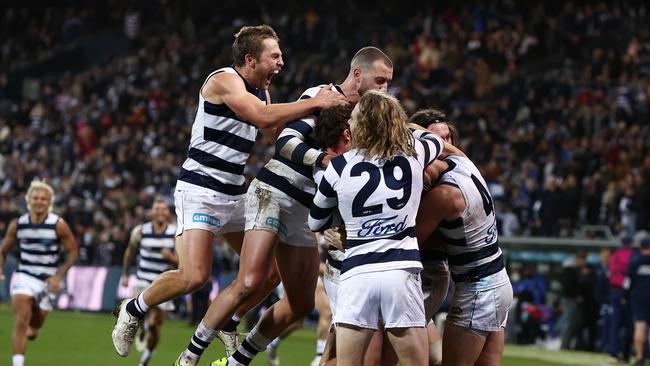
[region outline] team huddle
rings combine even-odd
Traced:
[[[112,340],[118,354],[126,357],[134,340],[144,352],[140,364],[146,366],[152,356],[170,300],[201,288],[211,276],[214,237],[221,234],[241,258],[237,279],[216,297],[174,365],[197,365],[204,351],[216,337],[225,344],[226,356],[211,365],[249,365],[255,356],[312,311],[320,288],[324,288],[333,318],[326,341],[319,341],[318,357],[313,364],[330,365],[429,365],[499,365],[503,351],[505,325],[513,294],[498,241],[494,208],[486,183],[477,168],[457,146],[458,132],[443,112],[427,108],[408,118],[398,100],[386,93],[394,69],[389,57],[376,47],[364,47],[351,58],[349,76],[342,82],[308,88],[296,102],[272,104],[268,89],[272,78],[284,65],[277,35],[270,26],[242,27],[232,44],[233,65],[211,72],[202,86],[187,157],[181,169],[174,195],[177,225],[168,224],[169,209],[164,202],[154,202],[152,222],[134,228],[124,261],[124,285],[133,256],[138,250],[138,296],[119,305]],[[260,132],[277,137],[274,155],[247,188],[243,170]],[[285,296],[266,310],[248,335],[241,340],[237,333],[238,321],[281,283]],[[431,320],[446,297],[450,280],[455,284],[442,339]],[[47,212],[35,222],[21,218],[17,229],[35,232],[57,218]],[[14,355],[24,355],[27,326],[22,326],[17,347],[14,335]],[[32,280],[21,240],[21,271]],[[11,282],[12,295],[23,294],[20,283]],[[326,244],[324,265],[319,258],[319,241]],[[6,240],[1,252],[3,259],[13,242]],[[137,334],[142,323],[147,331]],[[65,273],[67,262],[57,274]]]

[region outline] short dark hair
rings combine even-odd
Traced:
[[[371,46],[366,46],[368,47],[361,48],[353,57],[351,61],[351,68],[355,68],[366,69],[370,67],[375,61],[380,60],[388,67],[393,68],[393,64],[389,57],[383,52],[379,49]]]
[[[339,105],[322,111],[317,119],[314,131],[314,137],[317,147],[324,149],[336,145],[339,141],[345,129],[350,128],[348,123],[353,107],[347,104],[345,105]]]
[[[451,135],[452,145],[456,146],[459,139],[459,134],[458,130],[452,122],[450,122],[445,112],[439,109],[433,108],[426,108],[428,109],[423,109],[416,112],[410,117],[408,122],[416,124],[424,128],[428,128],[431,124],[438,123],[444,123],[448,126]]]
[[[274,39],[279,42],[279,38],[273,28],[264,24],[263,25],[253,26],[243,26],[235,35],[235,40],[232,46],[232,50],[233,62],[235,66],[243,66],[245,63],[245,56],[248,54],[252,55],[258,61],[262,51],[262,42],[268,38]]]

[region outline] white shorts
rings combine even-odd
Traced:
[[[49,292],[47,283],[44,281],[24,273],[18,272],[14,272],[11,279],[10,286],[10,294],[12,297],[16,295],[25,295],[33,298],[35,303],[41,310],[48,311],[52,311],[55,294]]]
[[[339,283],[339,271],[331,266],[326,264],[326,268],[325,272],[323,276],[323,283],[326,294],[328,298],[333,319],[336,313],[337,297],[337,291]]]
[[[420,273],[422,281],[422,288],[424,299],[425,314],[427,321],[431,320],[432,318],[446,299],[449,287],[450,277],[450,273],[446,264],[444,261],[437,261],[433,262],[427,262],[423,263],[423,271]]]
[[[245,198],[234,200],[226,197],[217,193],[211,193],[206,190],[177,190],[174,192],[175,210],[177,218],[177,229],[176,236],[181,235],[185,230],[194,229],[200,229],[210,231],[216,235],[231,232],[242,232],[244,229],[244,214]]]
[[[411,270],[400,269],[387,271],[359,273],[340,281],[338,288],[336,311],[333,321],[338,324],[346,324],[369,329],[379,329],[380,315],[386,329],[399,328],[425,327],[426,323],[425,318],[419,270]]]
[[[148,281],[138,280],[133,290],[133,297],[137,297],[138,296],[147,288],[152,284]],[[171,312],[175,310],[175,306],[173,301],[171,300],[158,305],[156,306],[160,309],[166,312]]]
[[[301,247],[316,247],[317,243],[314,233],[310,231],[307,225],[307,221],[309,214],[309,209],[279,190],[256,179],[251,182],[247,192],[245,215],[245,230],[265,230],[275,233],[283,244]]]
[[[494,288],[486,290],[476,290],[471,288],[471,286],[463,286],[463,283],[457,284],[451,301],[447,318],[452,324],[472,330],[476,330],[486,332],[495,332],[505,327],[508,313],[512,304],[513,298],[512,284],[509,281]]]

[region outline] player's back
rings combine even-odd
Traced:
[[[423,163],[416,158],[399,155],[389,161],[372,159],[367,161],[357,150],[352,150],[330,161],[334,168],[339,174],[340,178],[332,187],[336,192],[339,202],[339,211],[345,224],[347,234],[345,256],[341,271],[342,279],[356,273],[403,268],[422,268],[418,249],[415,228],[415,218],[419,204],[422,187]]]
[[[449,164],[449,168],[442,173],[437,184],[449,185],[457,188],[462,192],[466,206],[462,214],[458,219],[451,221],[442,221],[437,228],[447,252],[450,269],[453,279],[457,282],[477,280],[498,272],[505,267],[502,252],[498,245],[498,238],[493,201],[486,184],[478,169],[469,158],[458,156],[449,156],[444,160]]]

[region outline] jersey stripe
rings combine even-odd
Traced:
[[[240,117],[225,104],[215,104],[205,100],[199,91],[198,109],[192,128],[192,133],[187,158],[183,164],[178,178],[177,189],[195,189],[199,187],[227,195],[234,199],[241,199],[246,190],[246,184],[243,174],[246,163],[253,148],[258,134],[256,126]],[[266,104],[266,91],[253,88],[242,78],[247,91],[257,97],[262,104]],[[213,75],[221,73],[229,73],[241,76],[233,67],[226,67],[211,73],[206,79],[206,83]]]

